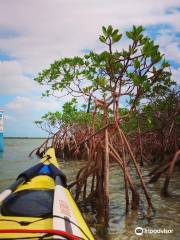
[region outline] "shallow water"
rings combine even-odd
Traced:
[[[92,230],[98,240],[104,239],[111,240],[124,240],[128,239],[133,240],[140,239],[144,240],[148,239],[159,240],[176,240],[180,239],[180,175],[178,171],[174,173],[173,177],[171,180],[170,189],[173,194],[171,198],[165,198],[160,195],[160,189],[163,183],[163,178],[155,184],[148,185],[148,190],[152,198],[153,204],[156,210],[154,214],[148,215],[145,207],[147,202],[142,202],[141,206],[141,210],[136,211],[132,211],[125,217],[124,210],[125,203],[124,196],[123,176],[117,165],[112,165],[110,171],[110,220],[108,229],[104,229],[96,222],[95,218],[91,213],[86,216],[92,228]],[[38,161],[35,155],[32,159],[27,156],[31,151],[33,149],[41,144],[43,140],[41,139],[5,139],[5,151],[0,154],[0,191],[4,189],[16,178],[19,173]],[[83,161],[77,161],[73,160],[68,162],[60,161],[62,168],[67,176],[69,182],[73,181],[76,173],[84,163]],[[138,236],[134,233],[135,227],[140,227],[148,229],[162,229],[173,230],[173,233],[165,234],[154,234],[147,233],[142,236]],[[146,176],[150,169],[142,169],[143,176]]]

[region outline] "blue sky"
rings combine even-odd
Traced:
[[[124,1],[116,0],[75,0],[30,0],[0,0],[1,5],[0,12],[1,19],[0,22],[0,109],[3,108],[5,112],[4,126],[5,132],[5,136],[21,136],[32,137],[45,136],[47,135],[34,125],[33,121],[40,119],[41,115],[50,110],[53,111],[60,109],[65,101],[69,100],[69,97],[58,100],[53,98],[49,99],[41,99],[42,88],[33,81],[34,76],[40,71],[45,68],[56,59],[66,56],[82,55],[90,50],[88,49],[100,50],[100,45],[98,41],[98,36],[101,30],[101,26],[110,24],[117,28],[122,32],[130,29],[132,25],[142,25],[146,28],[146,33],[154,39],[160,46],[161,50],[172,65],[173,78],[180,84],[180,4],[179,0],[161,0],[157,1],[153,0],[128,0]],[[122,46],[126,46],[126,41],[122,40]]]

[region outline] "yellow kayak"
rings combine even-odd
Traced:
[[[95,240],[90,229],[85,221],[72,196],[66,185],[66,177],[60,169],[59,165],[55,156],[54,148],[49,148],[38,164],[19,175],[15,183],[14,183],[6,190],[0,194],[1,211],[0,220],[0,239],[52,239],[75,240]]]

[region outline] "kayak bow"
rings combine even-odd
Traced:
[[[38,164],[19,175],[15,183],[12,185],[0,195],[0,199],[2,202],[0,220],[0,239],[65,239],[76,240],[80,239],[89,240],[95,240],[90,229],[86,223],[71,194],[66,185],[66,177],[60,169],[60,168],[55,155],[54,149],[50,147]]]

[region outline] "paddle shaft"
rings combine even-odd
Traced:
[[[18,186],[24,182],[27,182],[25,181],[29,180],[44,166],[43,163],[39,163],[25,171],[19,175],[17,180],[11,185],[10,185],[8,189],[4,190],[0,195],[0,203],[4,201],[13,191],[15,191]]]
[[[1,203],[15,190],[16,190],[17,187],[24,182],[25,182],[25,178],[24,177],[20,177],[22,178],[17,179],[13,184],[9,186],[9,188],[3,191],[0,195],[0,203]]]
[[[56,176],[55,181],[56,185],[64,186],[63,185],[63,183],[60,176]]]

